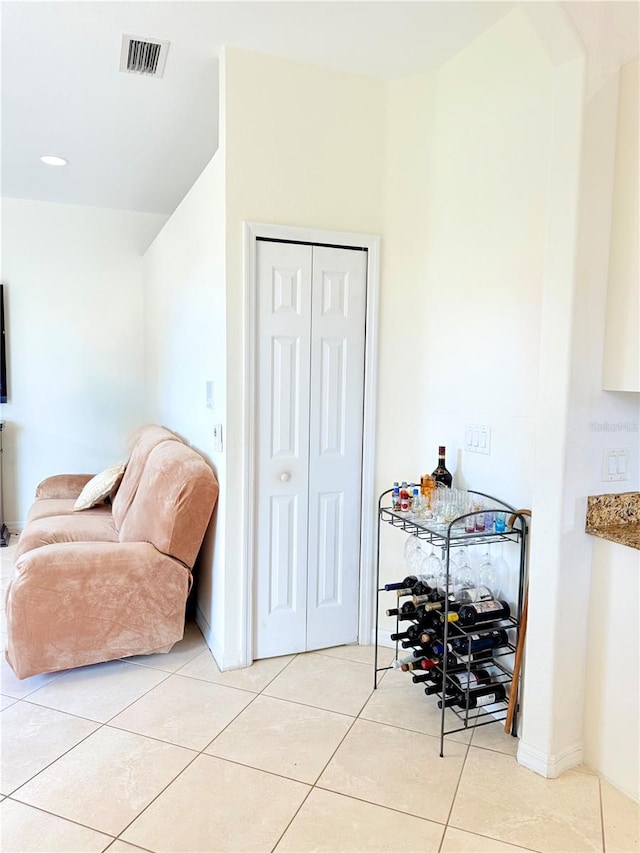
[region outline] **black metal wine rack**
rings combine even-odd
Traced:
[[[490,659],[482,662],[482,667],[490,671],[492,683],[505,685],[506,699],[490,704],[469,709],[469,692],[471,679],[467,678],[465,708],[445,707],[445,685],[453,683],[446,652],[437,666],[443,687],[432,694],[431,700],[443,700],[440,735],[440,756],[444,756],[444,737],[459,731],[500,722],[504,725],[507,716],[508,698],[512,685],[513,673],[508,661],[515,651],[518,642],[525,584],[527,521],[524,515],[509,505],[487,494],[469,490],[469,494],[483,500],[483,509],[460,515],[442,525],[414,516],[410,513],[394,510],[390,504],[393,488],[380,494],[378,502],[377,546],[376,555],[376,585],[377,593],[375,623],[374,690],[378,687],[379,674],[394,666],[378,667],[380,595],[391,595],[380,584],[381,526],[387,524],[441,549],[446,580],[445,589],[450,588],[450,561],[452,549],[460,546],[501,542],[516,542],[519,546],[519,559],[516,615],[467,627],[449,620],[450,604],[446,595],[441,612],[442,643],[446,651],[448,642],[457,638],[468,641],[467,655],[456,655],[466,666],[467,674],[472,671],[471,647],[472,637],[484,636],[498,629],[508,631],[508,644],[494,648]],[[504,531],[465,532],[465,520],[486,511],[503,512],[510,518]],[[512,736],[517,736],[519,703],[516,703],[510,730]],[[454,714],[452,725],[447,726],[447,711]],[[399,643],[395,640],[395,660],[398,661]],[[396,633],[400,632],[400,618],[396,615]],[[422,689],[424,681],[415,686]]]

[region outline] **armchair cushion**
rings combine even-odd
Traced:
[[[30,551],[17,559],[14,576],[7,593],[7,611],[12,627],[12,636],[6,658],[19,678],[136,654],[166,651],[184,635],[184,607],[191,579],[189,570],[159,552],[149,543],[74,542],[56,544]]]
[[[86,484],[93,478],[94,474],[63,474],[59,475],[54,475],[46,478],[36,487],[35,500],[48,499],[76,499],[79,495]]]

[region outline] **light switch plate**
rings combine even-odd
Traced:
[[[601,479],[604,482],[624,481],[628,479],[627,470],[627,448],[607,448],[603,451]]]
[[[207,409],[214,409],[214,385],[213,381],[206,381],[206,405]]]
[[[223,452],[222,428],[222,424],[215,424],[213,428],[213,448],[214,452]]]
[[[491,428],[489,425],[467,424],[465,427],[465,432],[464,449],[469,452],[478,453],[488,455],[491,453]]]

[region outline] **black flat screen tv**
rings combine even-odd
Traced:
[[[5,332],[4,292],[4,286],[0,283],[0,403],[6,403],[8,398],[6,359]]]

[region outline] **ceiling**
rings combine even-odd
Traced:
[[[217,148],[218,100],[218,61],[223,44],[385,79],[431,70],[448,59],[515,7],[513,2],[431,0],[360,2],[170,2],[32,2],[5,0],[2,5],[2,192],[4,196],[169,214],[174,209]],[[629,28],[629,10],[637,12],[636,3],[588,1],[564,4],[588,47],[603,53],[602,62],[620,66],[634,36],[637,56],[637,29]],[[165,71],[161,80],[119,72],[121,39],[124,34],[171,41]],[[46,167],[38,159],[44,154],[60,155],[70,162],[65,168]]]

